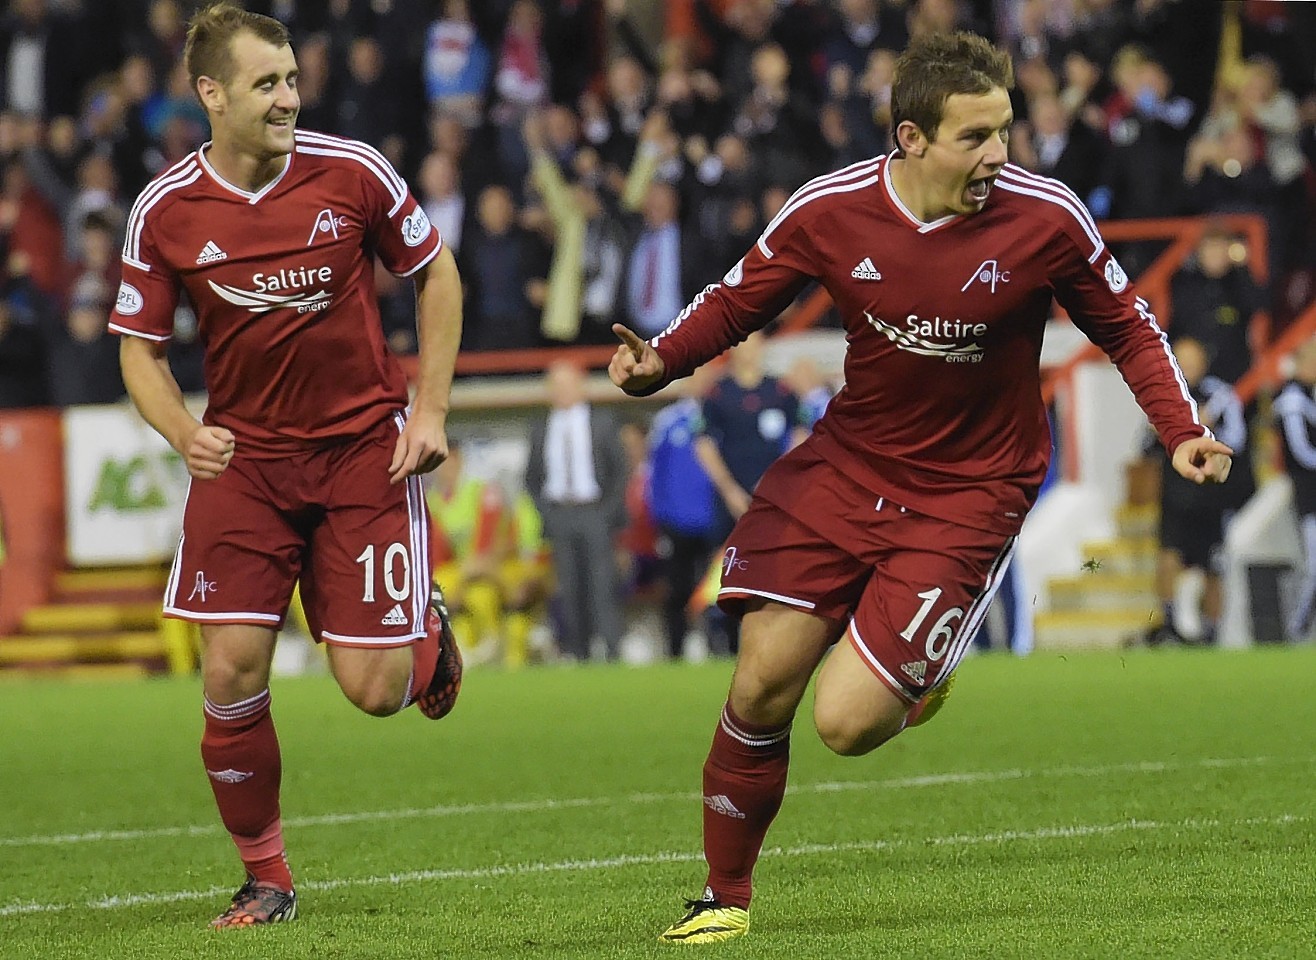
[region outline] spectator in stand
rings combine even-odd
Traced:
[[[297,48],[300,72],[298,79],[298,88],[301,99],[299,122],[309,129],[320,131],[331,131],[335,129],[337,100],[335,92],[341,78],[333,76],[330,67],[330,48],[328,35],[321,33],[312,33],[300,41]],[[445,243],[449,238],[444,233]]]
[[[614,59],[606,70],[607,104],[587,94],[581,104],[586,138],[599,149],[605,161],[620,169],[626,169],[632,161],[640,133],[653,104],[652,86],[643,68],[634,57],[622,56]]]
[[[439,17],[428,27],[424,66],[425,90],[431,109],[437,113],[454,118],[466,128],[472,129],[480,125],[492,67],[492,58],[471,17],[469,0],[444,0]]]
[[[485,187],[479,195],[476,227],[464,241],[462,273],[467,280],[468,302],[462,347],[472,350],[525,349],[542,345],[536,311],[531,301],[533,279],[540,276],[534,239],[516,222],[516,210],[510,189],[499,185]]]
[[[144,29],[136,45],[150,60],[156,76],[166,76],[174,65],[181,60],[185,43],[187,26],[183,12],[177,0],[150,0]]]
[[[1309,339],[1295,351],[1293,375],[1283,387],[1274,402],[1274,413],[1278,422],[1285,467],[1293,484],[1293,506],[1299,520],[1299,529],[1304,555],[1304,566],[1294,605],[1287,624],[1289,639],[1296,642],[1309,639],[1316,613],[1316,339]]]
[[[1274,227],[1270,241],[1275,250],[1274,265],[1284,271],[1291,266],[1295,254],[1301,250],[1300,242],[1307,191],[1302,177],[1309,167],[1299,145],[1300,116],[1297,99],[1291,91],[1280,88],[1280,72],[1273,60],[1263,56],[1254,56],[1248,60],[1236,97],[1236,107],[1239,118],[1261,155],[1277,194]]]
[[[838,0],[830,16],[830,23],[821,47],[824,67],[829,73],[837,66],[846,66],[852,76],[859,76],[867,69],[872,54],[878,50],[901,51],[908,41],[907,27],[898,9],[882,0]]]
[[[1253,315],[1265,307],[1266,293],[1254,280],[1247,264],[1248,246],[1220,224],[1214,224],[1204,232],[1194,255],[1174,276],[1171,283],[1174,336],[1191,338],[1206,350],[1209,374],[1231,385],[1236,383],[1253,365],[1250,326]]]
[[[528,173],[529,163],[521,136],[521,127],[527,112],[547,104],[551,71],[543,43],[543,13],[533,0],[513,0],[495,67],[493,87],[495,97],[490,116],[497,132],[498,153],[502,172],[508,183],[519,185]]]
[[[95,216],[117,232],[122,229],[126,221],[126,212],[119,201],[117,177],[108,151],[96,150],[87,154],[78,167],[76,188],[64,210],[63,226],[68,254],[72,257],[78,257],[79,232],[89,217]]]
[[[660,551],[667,589],[661,605],[667,656],[676,660],[692,651],[692,627],[688,606],[693,592],[705,574],[721,540],[719,536],[716,492],[696,452],[697,433],[701,420],[701,400],[715,377],[715,368],[708,366],[699,368],[685,384],[685,397],[662,408],[652,420],[649,437],[649,508],[661,534]]]
[[[0,22],[0,104],[4,109],[34,117],[76,114],[82,83],[89,77],[83,71],[96,62],[90,55],[94,46],[82,26],[83,15],[52,11],[47,0],[13,0]]]
[[[591,147],[580,155],[576,170],[584,172],[570,185],[554,154],[543,114],[531,113],[527,118],[522,133],[531,157],[532,181],[552,221],[555,238],[541,329],[550,340],[572,342],[584,336],[602,343],[611,332],[625,260],[625,237],[620,215],[637,210],[657,162],[656,149],[638,154],[619,200],[613,198],[599,183],[596,169],[597,156]],[[644,136],[651,140],[664,131],[662,115],[655,112]]]
[[[445,242],[455,254],[460,254],[462,239],[466,231],[468,208],[461,186],[457,166],[452,155],[436,150],[429,153],[422,161],[418,177],[421,204],[431,222],[444,238]]]
[[[751,62],[752,86],[746,96],[735,105],[731,126],[734,132],[745,140],[759,161],[763,177],[773,182],[797,184],[807,179],[810,172],[823,161],[815,107],[790,85],[792,70],[784,49],[779,44],[769,43],[754,51]]]
[[[662,332],[688,301],[687,258],[692,252],[683,235],[679,212],[680,198],[675,186],[655,180],[646,189],[642,206],[643,225],[628,259],[626,298],[629,325],[645,336],[652,337]]]
[[[376,146],[395,166],[401,166],[405,151],[399,131],[401,99],[385,78],[383,54],[378,43],[372,36],[356,37],[349,49],[347,77],[335,93],[334,103],[336,110],[334,133]]]
[[[1230,484],[1197,484],[1177,474],[1169,458],[1162,453],[1159,548],[1155,586],[1162,606],[1162,622],[1146,632],[1145,640],[1149,645],[1189,642],[1178,628],[1174,604],[1179,579],[1185,570],[1198,569],[1205,579],[1200,611],[1203,632],[1192,641],[1212,645],[1221,610],[1221,578],[1217,560],[1231,514],[1253,493],[1249,468],[1231,473]],[[1196,404],[1201,422],[1214,432],[1217,439],[1233,448],[1235,461],[1243,468],[1248,464],[1247,427],[1241,402],[1228,383],[1207,373],[1209,360],[1205,346],[1192,338],[1177,338],[1172,349]]]
[[[1059,180],[1067,185],[1080,197],[1089,196],[1100,181],[1104,145],[1101,139],[1082,123],[1067,115],[1060,99],[1055,93],[1042,93],[1029,102],[1027,122],[1016,124],[1016,132],[1010,143],[1012,159],[1027,169]]]
[[[957,0],[915,0],[910,6],[906,21],[910,40],[934,34],[947,34],[959,29],[971,29]]]
[[[14,159],[5,166],[0,184],[0,243],[9,254],[20,253],[24,255],[25,267],[24,274],[44,296],[57,299],[62,296],[67,275],[62,229],[56,212],[34,187],[20,160]]]
[[[1091,194],[1093,214],[1099,218],[1125,219],[1136,217],[1172,216],[1179,212],[1182,202],[1181,172],[1195,106],[1189,100],[1173,93],[1170,75],[1142,48],[1132,45],[1122,47],[1110,70],[1117,89],[1105,104],[1107,135],[1110,145],[1106,154],[1101,186]],[[1119,256],[1128,274],[1137,276],[1159,250],[1154,244],[1129,244]]]
[[[1226,213],[1254,213],[1266,218],[1270,240],[1270,276],[1277,276],[1283,261],[1283,239],[1286,219],[1282,196],[1265,163],[1260,160],[1254,141],[1242,125],[1230,119],[1227,113],[1218,114],[1214,112],[1189,145],[1184,165],[1182,179],[1187,191],[1189,210],[1201,214]]]
[[[120,272],[118,257],[119,224],[101,211],[86,214],[76,230],[69,233],[72,246],[69,298],[90,301],[103,300],[107,307],[118,284]]]
[[[1046,0],[1018,0],[1014,3],[994,3],[999,25],[998,38],[1006,43],[1016,64],[1037,60],[1056,70],[1068,48],[1068,36],[1072,28],[1070,4],[1051,3]]]
[[[851,74],[849,66],[842,64],[833,65],[828,74],[828,100],[824,103],[820,117],[821,132],[832,152],[830,166],[836,168],[889,151],[890,101],[891,82],[894,74],[895,56],[890,50],[876,49],[870,56],[862,74]]]
[[[34,324],[18,323],[12,305],[5,299],[0,299],[0,409],[7,409],[40,406],[49,402],[44,375],[43,347],[39,331]]]
[[[119,343],[117,337],[106,329],[104,319],[110,307],[114,288],[87,273],[85,282],[75,289],[70,308],[57,330],[53,331],[46,348],[46,368],[50,403],[59,406],[114,403],[124,398],[125,389],[118,362]]]

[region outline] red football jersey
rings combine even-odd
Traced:
[[[112,331],[163,342],[171,337],[180,290],[185,290],[196,312],[205,354],[205,374],[209,402],[204,421],[232,430],[245,454],[274,455],[290,445],[360,435],[408,403],[406,378],[385,343],[376,299],[372,255],[396,275],[412,275],[436,256],[443,242],[402,179],[379,152],[361,142],[300,130],[282,173],[254,194],[225,182],[207,162],[204,146],[152,181],[137,198],[127,223],[122,282],[109,326]]]
[[[1040,393],[1040,350],[1053,296],[1067,309],[1077,326],[1112,358],[1167,447],[1207,434],[1162,331],[1103,242],[1089,213],[1068,187],[1010,164],[1003,168],[982,211],[923,224],[905,207],[891,187],[887,157],[878,157],[810,181],[791,197],[747,255],[718,283],[707,287],[653,343],[667,366],[667,379],[677,379],[773,319],[812,278],[827,288],[846,328],[845,384],[805,442],[874,493],[927,515],[1010,536],[1018,531],[1046,473],[1052,443]]]

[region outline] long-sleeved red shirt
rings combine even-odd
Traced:
[[[1006,535],[1017,533],[1046,473],[1052,444],[1040,390],[1040,350],[1053,296],[1082,331],[1111,357],[1170,452],[1186,439],[1208,435],[1161,329],[1105,245],[1089,212],[1065,185],[1007,164],[979,213],[923,223],[907,209],[891,187],[887,157],[879,157],[810,181],[793,195],[753,247],[719,282],[706,288],[653,343],[667,367],[663,384],[683,376],[774,318],[812,278],[823,284],[837,306],[846,330],[845,385],[805,443],[872,492],[927,515]]]

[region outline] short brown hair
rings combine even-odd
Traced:
[[[903,121],[911,121],[930,139],[934,139],[942,118],[946,99],[955,94],[984,95],[995,88],[1012,89],[1014,84],[1011,56],[976,34],[961,31],[949,34],[933,34],[916,39],[897,60],[891,96],[892,136]]]
[[[190,20],[183,55],[194,93],[200,76],[206,76],[227,84],[232,78],[232,57],[231,42],[237,34],[246,31],[277,47],[289,45],[291,41],[288,29],[278,20],[248,11],[228,0],[222,0],[200,9]]]

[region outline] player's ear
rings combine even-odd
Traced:
[[[196,88],[197,94],[206,110],[212,112],[222,112],[225,100],[223,85],[216,79],[203,75],[196,80]]]
[[[897,145],[903,155],[921,157],[927,148],[927,138],[921,129],[912,120],[903,120],[897,127],[895,132]]]

